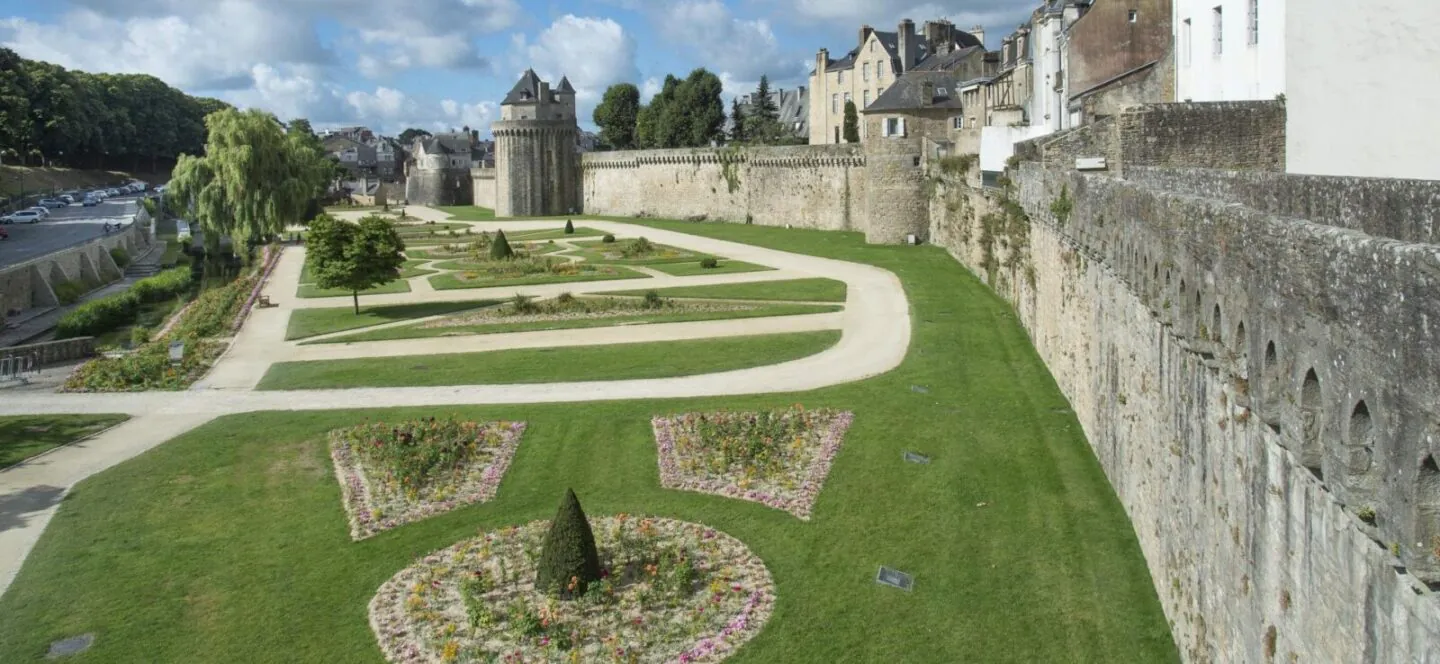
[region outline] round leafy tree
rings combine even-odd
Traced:
[[[557,593],[561,598],[568,599],[584,594],[590,583],[600,581],[601,573],[598,552],[593,534],[579,502],[572,490],[568,490],[547,534],[537,566],[536,588]]]
[[[567,221],[564,230],[564,234],[568,235],[575,233],[575,229],[572,221],[567,219]]]
[[[500,260],[512,258],[514,253],[507,240],[502,230],[499,230],[490,245],[490,258],[494,260]]]

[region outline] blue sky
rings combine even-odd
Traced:
[[[990,46],[1024,19],[1037,0],[382,0],[0,0],[0,44],[28,57],[88,71],[148,73],[186,91],[272,111],[284,119],[304,116],[320,127],[361,123],[393,135],[409,125],[434,130],[468,125],[487,131],[500,99],[527,66],[553,81],[566,74],[578,89],[583,125],[607,85],[628,80],[652,95],[667,73],[682,75],[702,65],[721,76],[728,95],[750,91],[763,73],[780,87],[802,86],[816,51],[823,46],[838,54],[853,47],[861,23],[892,31],[900,19],[951,18],[958,26],[984,25]]]

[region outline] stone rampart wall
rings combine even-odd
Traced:
[[[415,168],[409,175],[406,181],[405,195],[407,204],[437,206],[470,205],[473,201],[471,173],[469,169],[423,169]]]
[[[473,185],[473,205],[493,210],[496,208],[497,198],[497,187],[496,168],[477,168],[471,170]]]
[[[863,230],[868,226],[866,158],[857,147],[840,145],[755,148],[691,149],[589,153],[582,156],[584,212],[592,215],[643,216],[682,219],[702,219],[835,230]]]
[[[1070,400],[1089,440],[1131,518],[1182,655],[1190,662],[1440,662],[1440,600],[1431,588],[1440,578],[1440,358],[1434,352],[1440,303],[1433,286],[1440,264],[1436,245],[1409,243],[1191,195],[1106,176],[1051,170],[1029,162],[1015,172],[1014,215],[1000,198],[976,221],[942,200],[934,238],[1014,304],[1040,355]],[[1371,181],[1314,209],[1360,209],[1389,183]]]
[[[150,246],[149,227],[143,223],[132,223],[120,232],[107,234],[62,250],[0,269],[0,311],[22,310],[58,304],[53,289],[55,285],[66,281],[87,283],[96,287],[123,277],[123,272],[108,252],[115,247],[122,247],[132,259],[144,254]]]

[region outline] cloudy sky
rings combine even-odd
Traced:
[[[409,125],[434,130],[468,125],[487,131],[501,98],[527,66],[553,82],[566,74],[578,90],[583,125],[607,85],[629,80],[651,95],[668,72],[682,76],[700,65],[722,76],[728,95],[750,91],[763,73],[785,88],[803,85],[816,50],[825,46],[838,55],[853,47],[861,23],[892,31],[900,18],[948,17],[961,27],[984,24],[990,47],[1025,18],[1038,0],[345,0],[0,0],[0,44],[26,57],[93,72],[148,73],[186,91],[272,111],[283,119],[307,117],[318,127],[364,124],[393,135]]]

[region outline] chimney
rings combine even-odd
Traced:
[[[968,30],[981,44],[983,48],[985,39],[985,32],[983,26],[977,25]]]
[[[933,104],[935,96],[935,87],[933,82],[926,80],[921,85],[921,95],[920,104],[922,108],[928,108]]]
[[[815,70],[817,75],[822,76],[825,74],[828,64],[829,58],[828,49],[824,48],[821,48],[818,53],[816,59],[816,65]]]
[[[900,22],[898,28],[898,54],[900,62],[900,70],[902,74],[908,71],[916,64],[918,47],[917,38],[914,22],[907,18]]]
[[[873,27],[867,24],[860,27],[859,33],[858,48],[863,49],[865,42],[873,31]]]

